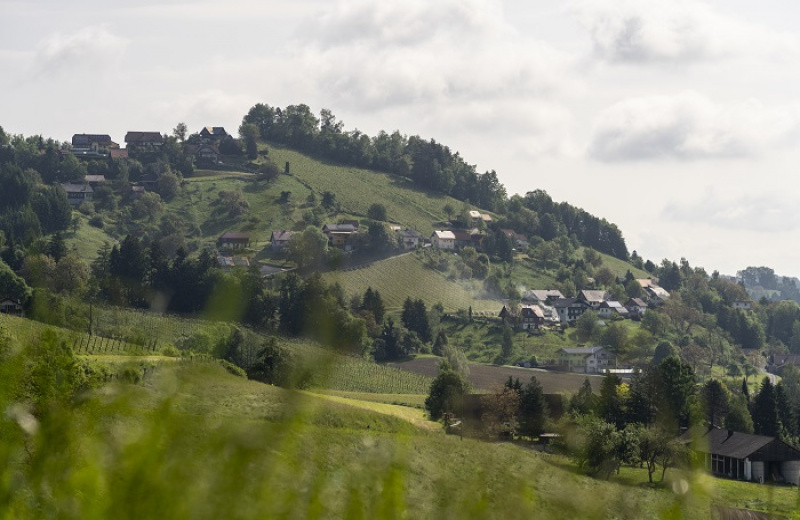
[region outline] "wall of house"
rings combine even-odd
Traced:
[[[765,474],[765,463],[762,461],[753,461],[751,466],[752,480],[755,482],[763,483],[766,479]]]
[[[796,485],[800,485],[800,461],[786,461],[781,463],[781,473],[786,481],[787,482]]]

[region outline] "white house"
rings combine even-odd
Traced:
[[[433,232],[431,236],[431,242],[434,247],[441,249],[447,249],[451,250],[455,249],[455,242],[456,238],[454,233],[451,231],[440,231],[438,230]]]
[[[626,318],[629,316],[629,310],[618,301],[609,300],[601,303],[601,304],[597,311],[599,316],[604,319],[609,319],[616,315]]]
[[[609,350],[603,347],[597,346],[592,347],[568,348],[563,348],[558,351],[558,364],[561,369],[571,372],[591,374],[603,373],[607,370],[616,367],[616,356]]]

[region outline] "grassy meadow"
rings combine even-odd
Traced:
[[[413,299],[422,299],[428,307],[441,302],[447,312],[454,312],[460,309],[468,309],[471,305],[474,312],[498,313],[502,306],[501,302],[481,297],[482,290],[461,282],[451,281],[440,273],[425,266],[421,254],[412,253],[388,259],[374,262],[352,270],[329,272],[324,277],[327,283],[339,282],[349,294],[362,294],[369,286],[380,292],[388,311],[400,311],[407,296]]]

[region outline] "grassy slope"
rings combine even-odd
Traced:
[[[65,234],[65,239],[68,249],[77,251],[78,256],[83,260],[88,263],[95,259],[97,255],[97,251],[102,248],[103,244],[107,242],[112,245],[118,241],[102,230],[88,224],[89,218],[73,210],[73,217],[78,216],[81,223],[76,233],[73,233],[71,229]]]
[[[286,391],[229,376],[211,365],[190,365],[176,369],[164,368],[143,387],[135,387],[129,398],[141,412],[113,417],[79,437],[81,445],[94,447],[87,453],[103,455],[81,459],[82,484],[87,485],[98,472],[113,478],[114,485],[101,498],[89,493],[76,494],[73,503],[92,497],[91,507],[101,515],[123,518],[148,517],[156,511],[171,518],[268,517],[467,518],[625,518],[662,517],[675,507],[690,517],[697,517],[704,504],[681,505],[672,493],[589,479],[576,473],[566,459],[547,457],[510,444],[490,444],[441,435],[440,431],[414,428],[407,419],[408,409],[359,403]],[[591,500],[574,500],[575,493],[595,497]],[[106,409],[120,402],[118,396]]]
[[[382,203],[386,208],[388,217],[391,221],[414,228],[428,235],[434,230],[433,222],[445,220],[444,206],[449,203],[458,211],[464,203],[437,193],[424,191],[404,179],[373,171],[325,163],[280,146],[269,145],[269,155],[279,166],[289,161],[291,174],[311,187],[318,196],[325,191],[330,191],[336,194],[336,199],[341,205],[344,212],[356,215],[366,215],[367,210],[372,203]]]
[[[476,298],[478,291],[468,289],[458,283],[450,281],[436,271],[426,268],[420,256],[415,253],[376,262],[364,267],[348,271],[331,272],[325,275],[327,282],[339,282],[349,294],[363,294],[368,286],[379,291],[388,310],[400,310],[406,297],[414,299],[420,298],[429,306],[441,302],[447,311],[451,312],[472,306],[474,311],[498,312],[503,304],[493,300]]]

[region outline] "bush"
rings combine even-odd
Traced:
[[[103,229],[104,225],[104,221],[101,215],[95,215],[90,218],[89,223],[92,226],[101,229]]]

